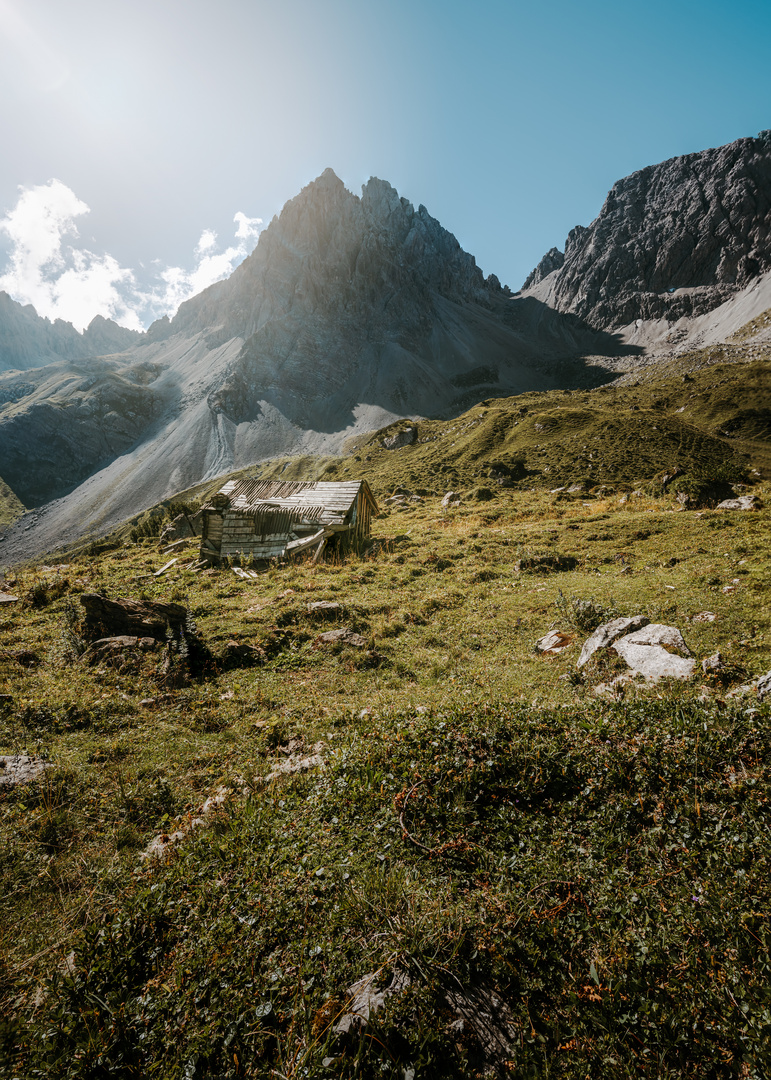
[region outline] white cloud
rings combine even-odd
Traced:
[[[193,253],[193,268],[171,267],[155,271],[155,279],[139,285],[134,271],[121,266],[111,254],[98,255],[79,245],[76,219],[88,213],[90,208],[59,180],[51,180],[48,184],[22,189],[17,204],[0,222],[0,229],[10,241],[10,258],[0,278],[0,286],[19,302],[32,304],[40,315],[72,322],[81,331],[96,314],[138,330],[160,315],[173,315],[179,304],[231,273],[244,258],[260,232],[261,218],[250,218],[240,211],[234,216],[236,242],[219,252],[216,231],[204,229]]]
[[[262,224],[262,219],[258,218],[249,218],[239,210],[234,216],[234,221],[237,225],[236,234],[236,238],[246,241],[257,238]]]
[[[195,252],[198,257],[213,249],[216,245],[217,235],[215,231],[207,229],[204,230],[196,247]]]
[[[133,328],[140,328],[139,314],[129,298],[135,286],[133,273],[108,255],[99,256],[86,249],[65,245],[65,240],[78,238],[76,219],[89,212],[89,207],[59,180],[52,180],[47,184],[22,190],[15,207],[0,222],[0,228],[9,239],[11,250],[9,263],[0,278],[0,287],[21,303],[31,303],[39,314],[51,319],[62,318],[82,330],[96,314],[111,318]]]

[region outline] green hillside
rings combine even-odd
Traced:
[[[771,1056],[769,973],[771,710],[751,684],[771,667],[770,485],[765,477],[767,366],[759,362],[634,375],[635,386],[484,402],[454,422],[419,422],[419,443],[395,452],[379,448],[383,433],[358,442],[347,457],[271,462],[262,474],[368,476],[382,502],[369,547],[342,560],[274,565],[245,581],[227,567],[197,571],[195,541],[175,550],[173,566],[152,535],[177,507],[156,507],[107,539],[14,573],[5,584],[21,600],[0,610],[0,755],[36,754],[52,767],[26,786],[0,785],[0,1017],[0,1061],[4,1075],[78,1080],[104,1076],[178,1078],[371,1077],[760,1078]],[[594,625],[634,613],[680,629],[697,663],[693,679],[606,688],[620,667],[607,653],[578,671],[578,652]],[[132,649],[87,663],[80,595],[184,603],[191,646]],[[649,481],[676,463],[688,473],[744,468],[761,510],[689,512]],[[390,995],[363,1030],[337,1031],[364,976]],[[543,656],[534,644],[552,629],[567,637],[564,651]],[[460,505],[442,508],[440,496],[451,487],[463,493]],[[330,644],[319,639],[334,628],[359,636]],[[398,485],[424,494],[387,503]],[[153,841],[166,849],[159,861],[141,857]],[[718,651],[722,665],[707,675],[700,664]],[[576,480],[582,492],[552,491]],[[182,495],[204,498],[210,484]]]
[[[21,502],[10,488],[0,479],[0,527],[13,523],[19,517],[25,512],[25,508]]]

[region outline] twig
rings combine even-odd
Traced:
[[[429,854],[435,854],[437,849],[428,847],[416,839],[409,831],[404,822],[404,815],[408,801],[422,781],[418,781],[412,787],[405,796],[402,805],[402,809],[398,819],[404,836],[412,842],[416,846]]]

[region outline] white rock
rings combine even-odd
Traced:
[[[626,662],[632,670],[653,681],[657,681],[662,678],[688,679],[693,675],[696,664],[696,659],[672,654],[660,645],[636,644],[623,637],[611,646]]]
[[[625,636],[622,640],[635,645],[662,646],[673,649],[681,655],[689,658],[691,654],[680,632],[677,628],[660,624],[647,624],[646,626]]]
[[[637,615],[630,618],[619,618],[602,625],[596,629],[584,644],[576,666],[580,669],[598,649],[607,647],[630,630],[634,631],[648,624],[648,617],[641,615]]]
[[[417,441],[418,431],[417,427],[409,427],[389,437],[382,440],[382,445],[387,449],[398,449],[405,446],[411,445]]]
[[[717,505],[716,509],[721,510],[755,510],[759,509],[759,505],[757,497],[753,495],[744,495],[734,499],[728,499],[721,502]]]
[[[725,669],[725,664],[719,651],[702,661],[702,669],[705,674],[717,674]]]
[[[552,631],[536,642],[536,648],[541,652],[547,654],[557,654],[571,645],[573,641],[573,637],[562,632],[558,631]]]
[[[453,491],[449,491],[444,496],[441,504],[443,508],[459,505],[461,497],[459,493]]]
[[[371,1016],[378,1012],[390,996],[408,989],[411,980],[406,973],[395,971],[388,987],[381,990],[377,982],[379,972],[374,972],[362,978],[348,988],[350,999],[349,1011],[335,1024],[333,1029],[336,1034],[346,1034],[352,1030],[360,1030],[366,1026]]]
[[[0,760],[0,787],[19,784],[34,780],[42,776],[46,769],[53,769],[53,764],[29,755],[1,755]]]

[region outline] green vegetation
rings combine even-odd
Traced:
[[[738,343],[747,341],[751,339],[758,333],[771,327],[771,309],[768,309],[761,313],[742,327],[733,335],[732,340]]]
[[[10,488],[0,479],[0,527],[12,524],[16,520],[25,512],[25,507]]]
[[[761,364],[733,370],[718,365],[644,385],[487,403],[456,421],[419,423],[420,443],[392,453],[361,443],[345,458],[271,464],[262,471],[371,478],[382,507],[371,547],[342,561],[277,565],[246,582],[227,568],[193,572],[196,542],[174,552],[181,560],[159,579],[152,575],[166,560],[153,533],[176,507],[162,508],[53,565],[20,568],[5,583],[22,601],[0,610],[0,754],[38,754],[53,766],[29,784],[0,787],[0,1073],[20,1078],[431,1077],[764,1077],[771,1057],[769,941],[770,707],[736,688],[771,669],[769,512],[683,511],[670,487],[654,496],[649,483],[666,467],[763,469],[751,442],[722,436],[733,390],[743,378],[764,380]],[[607,661],[576,672],[577,651],[592,629],[609,618],[639,613],[680,628],[698,661],[721,651],[724,671],[683,683],[628,688],[624,698],[597,697]],[[184,602],[216,661],[201,677],[188,677],[178,656],[173,680],[161,652],[124,652],[90,666],[85,660],[80,593]],[[349,1005],[348,987],[374,972],[380,989],[399,985],[362,1032],[335,1033]],[[673,454],[627,467],[621,447],[636,452],[627,419],[641,417]],[[552,628],[574,638],[565,651],[545,657],[533,645]],[[318,642],[322,632],[345,626],[363,637],[364,647]],[[232,641],[262,650],[260,666],[234,667]],[[569,453],[597,433],[595,456],[569,474]],[[158,861],[141,857],[150,840],[185,833]],[[223,788],[230,792],[197,829],[188,827],[206,799]],[[385,502],[397,485],[428,492],[420,501]],[[440,496],[451,487],[466,493],[459,506],[442,509]],[[673,412],[691,392],[698,423]],[[576,477],[595,493],[548,490]],[[765,506],[771,493],[760,480],[753,489]],[[479,1020],[499,999],[498,1022]],[[178,497],[188,503],[207,494],[203,487]]]

